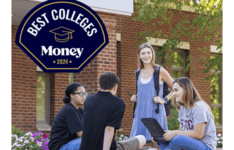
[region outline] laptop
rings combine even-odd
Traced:
[[[163,136],[165,132],[163,129],[160,125],[155,118],[142,118],[141,121],[145,126],[147,128],[151,135],[157,143],[158,142],[168,142],[170,141],[166,141],[163,137]]]

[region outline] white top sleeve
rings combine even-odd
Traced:
[[[207,107],[204,105],[203,106],[200,102],[199,106],[198,104],[195,104],[194,109],[193,108],[192,113],[194,124],[195,125],[205,122],[206,124],[208,120],[206,113],[207,113],[207,109],[203,107]]]

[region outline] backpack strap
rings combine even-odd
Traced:
[[[158,65],[155,69],[154,73],[154,77],[155,89],[157,92],[156,96],[160,95],[159,94],[159,82],[160,68],[162,66]],[[155,111],[158,115],[159,112],[159,103],[157,103],[157,109]]]
[[[140,73],[140,69],[138,68],[136,71],[136,96],[138,92],[137,90],[139,88],[137,87],[138,79]],[[135,110],[137,103],[138,102],[134,102],[133,113],[133,117],[134,119]]]
[[[155,89],[157,92],[157,97],[159,93],[159,91],[158,93],[159,89],[159,81],[160,67],[162,66],[157,66],[155,69],[154,73],[154,77]]]
[[[138,87],[137,86],[138,78],[140,73],[140,69],[139,71],[136,71],[136,95],[138,93],[137,89]]]

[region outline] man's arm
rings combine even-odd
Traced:
[[[125,108],[125,104],[123,100],[122,101],[121,100],[117,106],[115,103],[115,107],[112,109],[114,109],[110,115],[109,119],[107,120],[104,136],[103,146],[103,150],[109,150],[111,143],[112,142],[115,130],[115,129],[119,129],[121,125],[122,119],[124,114]]]
[[[110,148],[111,143],[113,139],[114,133],[114,127],[107,126],[105,129],[104,138],[103,146],[103,150],[109,150]]]

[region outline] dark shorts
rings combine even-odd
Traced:
[[[138,139],[135,137],[131,138],[130,138],[126,140],[120,141],[115,142],[117,143],[117,150],[139,150],[140,145]]]

